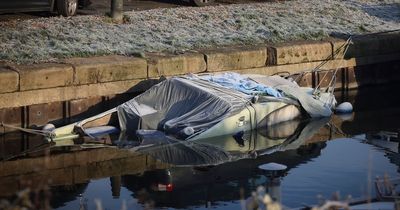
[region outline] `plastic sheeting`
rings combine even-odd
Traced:
[[[309,114],[309,116],[313,118],[328,117],[332,115],[332,111],[330,107],[335,106],[336,102],[333,95],[329,95],[325,94],[319,99],[314,98],[311,94],[312,88],[303,88],[299,87],[296,83],[290,81],[279,76],[270,76],[270,77],[259,75],[246,75],[251,79],[258,83],[268,86],[272,87],[284,93],[285,97],[289,97],[294,99],[298,101],[303,109]],[[329,101],[327,97],[333,97],[332,104],[324,103]]]
[[[284,151],[297,149],[329,122],[330,118],[322,118],[320,119],[303,122],[295,121],[287,122],[292,125],[279,124],[265,130],[252,131],[245,137],[247,141],[252,142],[248,145],[255,145],[250,147],[239,147],[244,150],[232,150],[231,145],[226,143],[220,144],[210,143],[216,141],[178,141],[169,137],[158,131],[149,131],[144,133],[143,137],[143,141],[140,146],[134,150],[150,156],[165,163],[173,164],[176,166],[197,166],[216,165],[228,162],[249,158],[254,158],[254,154],[263,155],[271,154]],[[221,136],[216,140],[226,139],[231,142],[236,142],[232,134],[227,136]],[[271,129],[276,130],[269,134],[267,138],[265,133],[269,133]]]
[[[264,76],[244,76],[234,73],[225,73],[223,74],[198,76],[176,77],[166,80],[154,86],[144,93],[125,103],[117,107],[118,116],[121,130],[131,134],[135,134],[136,130],[158,130],[179,139],[186,139],[192,136],[200,133],[215,125],[221,121],[245,109],[253,95],[264,95],[276,97],[280,99],[293,99],[299,101],[301,105],[308,113],[312,117],[323,117],[330,116],[332,113],[329,107],[325,106],[323,102],[314,98],[306,90],[302,89],[295,83],[277,76],[268,77]]]
[[[190,127],[194,129],[194,134],[204,131],[227,117],[239,112],[245,107],[247,102],[245,94],[216,86],[210,83],[204,83],[204,81],[175,77],[164,81],[159,84],[154,86],[144,93],[125,103],[117,107],[121,130],[128,131],[135,131],[140,129],[159,130],[184,140],[187,136],[183,133],[183,128]]]
[[[282,95],[279,91],[272,87],[261,84],[254,81],[245,76],[243,76],[237,73],[227,72],[229,73],[225,73],[214,75],[209,75],[201,76],[201,78],[213,83],[216,83],[224,87],[225,87],[239,91],[249,95],[267,95],[277,97],[282,97]]]
[[[281,85],[276,88],[282,91],[288,96],[297,99],[300,103],[303,109],[313,118],[328,117],[332,115],[332,111],[330,107],[327,103],[326,105],[323,100],[325,99],[323,98],[320,100],[316,99],[309,93],[304,90],[290,86],[286,85]],[[336,103],[335,99],[333,103]]]

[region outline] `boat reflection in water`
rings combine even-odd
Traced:
[[[148,171],[138,175],[127,175],[122,177],[122,185],[134,193],[140,201],[153,200],[156,205],[162,207],[186,208],[192,206],[204,205],[208,207],[217,202],[241,200],[245,199],[259,186],[264,186],[274,200],[280,201],[280,177],[285,176],[287,171],[320,155],[321,149],[325,147],[326,143],[322,141],[305,145],[308,140],[329,122],[329,117],[317,120],[307,121],[290,121],[269,128],[236,135],[223,136],[189,142],[177,142],[170,139],[161,141],[152,139],[152,145],[135,149],[137,151],[175,166],[167,169]],[[259,169],[260,165],[273,162],[286,165],[287,169],[272,176],[267,171]],[[147,199],[142,199],[145,193]]]
[[[280,182],[279,177],[285,175],[287,171],[296,166],[320,155],[320,150],[326,146],[325,140],[329,138],[327,127],[329,118],[309,121],[290,121],[270,127],[237,134],[193,141],[179,141],[163,138],[144,139],[140,146],[134,143],[124,144],[117,140],[110,146],[105,145],[101,148],[78,145],[80,149],[76,148],[76,140],[75,145],[63,146],[57,146],[47,145],[51,155],[42,156],[44,152],[31,154],[20,159],[18,154],[7,155],[9,160],[0,162],[0,177],[0,185],[5,187],[9,190],[0,192],[0,197],[9,197],[29,186],[32,190],[51,188],[51,207],[57,208],[67,205],[71,202],[80,202],[95,179],[107,178],[107,183],[111,183],[110,189],[104,189],[95,196],[113,196],[114,202],[121,203],[118,199],[120,195],[127,196],[121,191],[124,187],[132,192],[133,197],[143,204],[151,200],[157,206],[167,207],[186,208],[198,205],[205,205],[210,206],[213,202],[234,201],[245,199],[260,185],[265,186],[276,200],[280,200]],[[264,171],[259,169],[258,165],[274,162],[286,165],[287,169],[276,177],[271,177]],[[318,143],[308,143],[311,138]],[[90,205],[94,201],[88,201]]]
[[[308,121],[294,120],[285,122],[263,129],[254,130],[247,132],[241,132],[231,135],[227,135],[191,141],[182,141],[176,140],[163,136],[160,138],[142,139],[142,143],[138,147],[134,147],[133,150],[148,155],[165,163],[172,164],[176,166],[202,166],[215,165],[247,158],[255,158],[259,156],[287,150],[296,149],[302,145],[318,131],[318,130],[329,122],[329,118],[322,118],[317,120],[306,120]]]

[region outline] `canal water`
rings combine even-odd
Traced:
[[[384,131],[388,134],[397,135],[400,129],[400,97],[396,92],[400,86],[390,86],[363,88],[356,91],[337,92],[338,101],[350,101],[354,106],[354,113],[342,116],[336,115],[331,118],[311,121],[293,122],[259,131],[246,133],[241,141],[230,136],[209,139],[193,144],[181,144],[137,151],[126,145],[119,149],[112,148],[82,149],[59,149],[52,155],[43,158],[40,154],[0,161],[0,196],[8,200],[16,199],[13,194],[29,185],[34,193],[36,189],[48,189],[38,197],[48,199],[50,205],[55,209],[240,209],[244,209],[247,199],[262,186],[276,200],[289,208],[317,204],[326,199],[367,198],[376,196],[374,182],[377,177],[399,178],[400,157],[397,144],[382,143],[375,134]],[[259,169],[260,165],[274,162],[287,166],[286,170],[275,173]],[[39,162],[46,162],[43,170]]]

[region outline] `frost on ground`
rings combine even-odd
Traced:
[[[333,33],[360,34],[400,29],[400,0],[329,0],[325,1],[313,0],[294,0],[263,3],[194,8],[190,7],[151,10],[137,12],[133,11],[125,13],[125,24],[113,24],[106,17],[92,16],[80,16],[69,18],[58,17],[29,20],[5,22],[0,23],[0,59],[17,63],[27,63],[53,61],[59,58],[82,56],[114,54],[129,55],[138,54],[143,55],[144,52],[176,52],[204,48],[212,48],[218,46],[243,44],[248,45],[269,42],[279,42],[295,40],[317,40],[328,36]]]

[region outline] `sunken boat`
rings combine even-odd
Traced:
[[[72,124],[50,130],[48,137],[53,141],[76,138],[82,136],[88,136],[93,138],[110,133],[122,133],[126,136],[136,136],[139,140],[166,136],[181,140],[195,140],[240,133],[258,128],[263,128],[294,119],[328,117],[332,115],[332,108],[337,104],[332,90],[320,91],[307,87],[300,87],[291,77],[285,78],[277,75],[273,76],[257,75],[244,75],[228,72],[217,74],[191,75],[168,78],[132,99],[112,109],[94,116]]]

